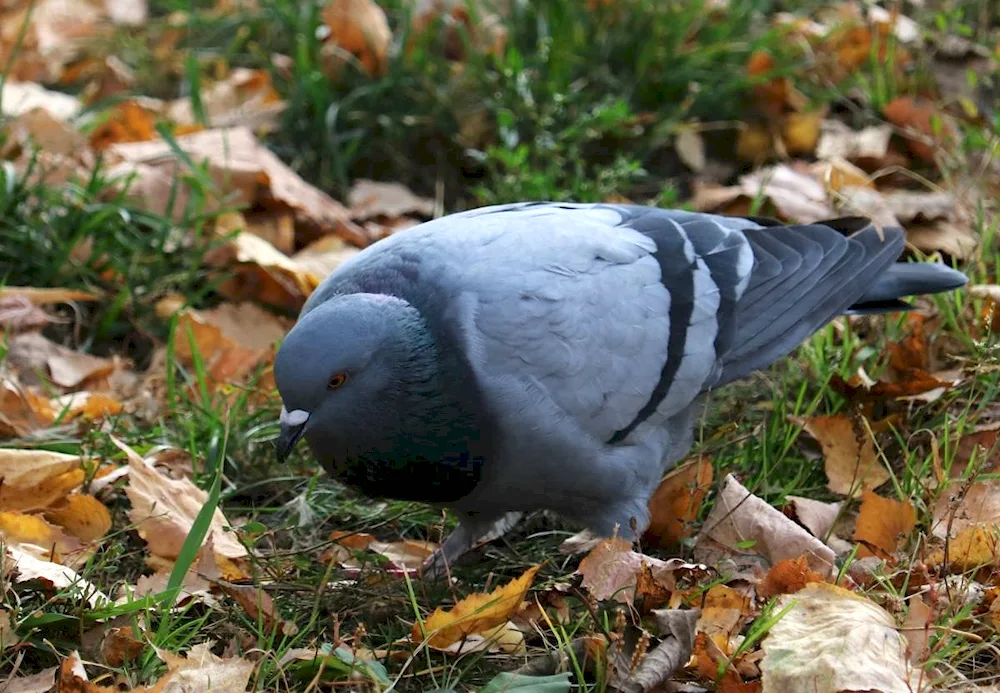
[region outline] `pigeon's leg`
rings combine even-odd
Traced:
[[[483,544],[501,537],[515,525],[522,515],[518,512],[511,512],[499,516],[468,513],[459,513],[460,521],[454,530],[447,536],[442,544],[424,563],[422,567],[423,574],[433,578],[439,577],[447,573],[448,566],[452,565],[462,556],[478,544]]]

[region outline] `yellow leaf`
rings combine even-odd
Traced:
[[[528,569],[518,578],[496,589],[490,594],[477,593],[469,596],[459,602],[448,612],[439,608],[422,624],[415,623],[410,636],[415,640],[421,639],[422,633],[426,633],[428,642],[432,647],[445,648],[468,635],[485,631],[505,623],[519,607],[532,583],[535,575],[541,566],[537,565]]]
[[[927,557],[926,562],[928,566],[933,567],[948,562],[952,573],[960,573],[996,563],[998,556],[998,539],[995,527],[979,525],[968,527],[957,534],[947,545],[947,556],[944,548],[933,552]]]
[[[60,560],[69,554],[82,548],[80,542],[64,533],[41,517],[17,512],[0,512],[0,535],[8,544],[30,545],[41,548],[46,555],[51,552],[55,554],[55,558]]]
[[[74,536],[85,542],[95,541],[103,536],[110,530],[112,522],[109,511],[101,502],[91,495],[75,493],[67,497],[64,503],[45,512],[45,517],[52,522],[60,526]]]
[[[889,480],[889,473],[876,456],[873,442],[866,426],[860,421],[856,423],[843,415],[814,417],[804,420],[804,429],[821,444],[825,469],[828,479],[828,488],[836,494],[857,496],[863,488],[875,488]]]

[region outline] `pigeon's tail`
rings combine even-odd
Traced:
[[[890,312],[909,309],[912,305],[899,299],[908,296],[938,293],[953,290],[961,287],[967,283],[968,279],[963,273],[939,263],[904,263],[898,262],[888,268],[857,302],[851,305],[845,314],[868,314]]]

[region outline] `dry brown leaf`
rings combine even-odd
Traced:
[[[9,378],[0,376],[0,437],[24,437],[32,431],[48,426],[54,421],[57,414],[48,398],[37,393],[34,388],[23,386]],[[8,352],[6,361],[9,366],[12,352]],[[0,499],[4,490],[0,487]],[[17,339],[26,335],[20,335]]]
[[[774,77],[769,80],[765,78],[776,70],[777,64],[774,58],[765,51],[760,50],[752,53],[747,66],[747,73],[749,78],[757,82],[752,88],[756,98],[754,105],[764,115],[770,119],[775,121],[790,110],[798,110],[804,100],[802,96],[796,92],[788,77]]]
[[[247,217],[237,212],[224,212],[216,221],[216,231],[222,233],[243,229],[261,238],[282,253],[288,255],[294,250],[296,241],[294,215],[286,211],[276,212],[256,212]]]
[[[741,625],[753,617],[750,597],[745,593],[724,585],[713,585],[703,596],[702,600],[696,604],[702,612],[697,624],[697,630],[722,643],[728,644],[731,637],[739,634]],[[727,651],[727,655],[732,653]]]
[[[103,151],[116,144],[125,143],[145,142],[159,138],[156,128],[157,122],[161,116],[162,103],[144,100],[120,101],[102,115],[103,122],[91,132],[89,138],[90,146],[96,151]]]
[[[656,587],[672,590],[675,584],[673,573],[679,570],[688,570],[697,568],[679,559],[662,560],[632,551],[630,542],[620,538],[608,538],[598,543],[579,564],[578,571],[582,577],[582,585],[595,599],[602,600],[614,599],[630,605],[639,594],[638,584],[641,577],[649,584],[651,578]]]
[[[117,687],[98,686],[90,681],[78,651],[74,650],[61,662],[55,677],[56,693],[114,693],[118,691]]]
[[[696,125],[692,124],[679,128],[674,143],[674,147],[680,160],[692,171],[699,173],[705,169],[706,163],[705,145],[701,134]]]
[[[413,572],[420,569],[426,559],[430,557],[440,546],[436,543],[427,541],[409,540],[392,542],[382,542],[374,541],[368,544],[368,549],[388,559],[389,563],[387,567],[388,572],[403,571]]]
[[[874,443],[863,421],[853,421],[843,415],[813,417],[797,422],[804,424],[804,430],[819,442],[823,449],[824,467],[828,480],[827,488],[840,495],[858,496],[863,488],[875,488],[886,482],[891,477],[875,453]]]
[[[369,75],[383,75],[388,67],[388,52],[392,37],[384,11],[372,0],[332,0],[323,11],[322,16],[324,24],[328,30],[328,43],[324,52],[328,70],[334,78],[339,74],[343,61],[337,54],[337,49],[348,52],[357,60]]]
[[[836,216],[827,199],[826,191],[816,179],[787,165],[780,165],[772,168],[753,172],[742,177],[740,183],[745,195],[751,199],[762,196],[772,203],[782,218],[800,223],[812,223]]]
[[[865,488],[862,494],[862,500],[853,539],[861,544],[858,551],[858,556],[863,557],[876,555],[885,558],[896,552],[916,525],[916,512],[910,502],[884,498]]]
[[[63,501],[45,511],[45,518],[61,527],[74,536],[84,542],[91,542],[100,539],[111,529],[112,521],[107,507],[91,495],[75,493],[70,495]]]
[[[361,251],[335,235],[320,238],[293,255],[291,259],[296,265],[321,280],[342,264]]]
[[[928,646],[934,619],[933,611],[927,604],[920,595],[913,595],[907,601],[907,613],[903,623],[902,632],[907,641],[908,662],[917,668],[927,661],[929,653]]]
[[[1000,519],[1000,479],[984,479],[974,482],[963,490],[961,482],[953,482],[949,488],[939,496],[932,510],[933,514],[932,534],[943,541],[950,535],[954,539],[961,533],[977,527],[997,524]]]
[[[259,142],[248,127],[214,129],[178,137],[175,143],[197,163],[208,162],[208,173],[226,199],[226,207],[242,204],[269,211],[290,211],[295,214],[297,223],[319,235],[335,233],[358,245],[367,245],[370,241],[366,233],[351,221],[346,209],[327,195],[306,182]],[[146,209],[161,213],[167,212],[172,193],[178,198],[170,212],[179,219],[189,198],[189,190],[183,186],[175,192],[176,175],[186,170],[169,145],[162,141],[116,144],[109,149],[112,154],[122,159],[123,163],[109,170],[108,175],[122,175],[133,170],[139,176],[129,190]],[[209,209],[217,209],[223,201],[210,201]]]
[[[84,481],[84,473],[79,456],[42,450],[0,448],[0,511],[16,510],[23,511],[45,508],[60,500]]]
[[[286,107],[273,85],[269,71],[238,68],[228,74],[225,79],[204,88],[200,96],[207,122],[212,127],[232,127],[243,126],[255,129],[265,126],[273,126]],[[179,125],[194,126],[199,125],[190,98],[174,100],[165,110],[168,118]]]
[[[426,640],[433,646],[442,648],[459,641],[468,634],[479,633],[505,623],[520,606],[532,583],[535,575],[541,566],[537,565],[528,569],[518,578],[502,586],[498,587],[490,594],[478,593],[464,598],[448,611],[438,608],[422,623],[415,623],[411,633],[411,639],[416,642]]]
[[[8,556],[8,560],[15,568],[14,583],[20,583],[37,580],[50,589],[61,591],[72,591],[84,598],[94,608],[111,603],[108,597],[68,566],[62,565],[39,559],[18,547],[9,545],[5,547]]]
[[[25,333],[17,336],[10,341],[7,364],[22,374],[22,380],[30,381],[24,377],[24,371],[39,371],[53,383],[65,389],[80,389],[102,383],[117,370],[123,368],[125,364],[120,358],[103,358],[66,348],[49,340],[37,333]]]
[[[132,505],[128,515],[153,555],[170,560],[175,560],[198,514],[208,499],[207,494],[187,479],[173,480],[145,464],[130,460],[128,482],[126,493]],[[216,554],[222,558],[239,559],[247,556],[247,550],[226,528],[229,524],[221,510],[217,508],[214,513],[208,535],[213,539]]]
[[[805,555],[811,568],[822,574],[828,574],[834,567],[834,551],[776,509],[752,494],[730,474],[724,480],[715,504],[695,542],[695,556],[704,563],[713,564],[725,557],[753,555],[761,556],[772,565],[783,559],[794,558]]]
[[[873,602],[837,586],[817,582],[778,600],[777,610],[789,609],[774,622],[762,644],[764,655],[760,663],[764,693],[839,693],[843,691],[878,691],[882,693],[910,693],[920,690],[919,686],[910,687],[920,672],[912,670],[906,656],[906,643],[890,614]]]
[[[178,321],[179,330],[175,343],[177,357],[185,363],[193,363],[195,349],[204,362],[208,378],[213,385],[244,381],[260,364],[268,362],[273,355],[273,346],[283,338],[288,328],[286,321],[252,304],[223,304],[213,309],[204,310],[182,309]],[[182,299],[168,298],[160,301],[156,307],[159,315],[168,318],[183,305]]]
[[[36,147],[51,155],[74,157],[87,164],[93,164],[93,157],[89,154],[87,140],[79,131],[66,121],[53,116],[49,111],[41,107],[37,107],[16,117],[7,124],[8,139],[1,153],[11,150],[17,145],[22,151]]]
[[[7,648],[15,644],[15,637],[11,625],[9,612],[6,609],[0,608],[0,656],[4,653]]]
[[[885,105],[883,112],[886,119],[904,131],[910,151],[926,163],[935,163],[935,150],[940,147],[946,147],[956,136],[954,126],[947,120],[947,116],[936,108],[932,103],[909,96],[900,96]]]
[[[691,523],[695,520],[713,481],[713,470],[711,462],[707,457],[702,456],[678,467],[667,474],[649,501],[650,523],[643,537],[644,543],[657,547],[675,547],[691,533]]]

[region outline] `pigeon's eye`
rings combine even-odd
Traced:
[[[342,372],[338,372],[332,376],[328,382],[328,389],[332,390],[337,389],[341,387],[346,383],[347,379],[347,374]]]

